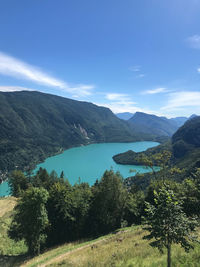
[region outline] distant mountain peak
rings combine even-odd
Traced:
[[[135,114],[128,112],[125,112],[121,113],[116,113],[115,115],[119,118],[124,120],[128,120]]]

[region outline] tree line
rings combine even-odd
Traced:
[[[30,254],[34,255],[39,254],[41,250],[56,245],[75,240],[79,240],[85,238],[93,238],[114,231],[119,228],[136,224],[140,224],[144,222],[150,234],[145,237],[148,239],[155,238],[156,242],[152,242],[152,246],[157,246],[161,251],[165,246],[168,250],[168,258],[171,259],[171,245],[174,243],[179,243],[187,250],[192,247],[192,243],[188,238],[190,232],[194,231],[197,224],[197,220],[200,214],[200,169],[195,169],[192,176],[179,183],[167,177],[153,179],[145,191],[133,183],[131,187],[126,186],[123,179],[119,173],[112,170],[106,171],[100,180],[95,182],[93,187],[86,183],[77,183],[72,186],[65,177],[63,172],[58,176],[54,171],[50,174],[44,169],[40,168],[35,175],[25,174],[18,170],[13,172],[10,176],[9,183],[12,195],[18,197],[18,203],[15,208],[12,223],[9,230],[9,236],[15,240],[24,239],[28,247]]]

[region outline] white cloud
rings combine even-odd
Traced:
[[[141,70],[141,66],[137,65],[133,66],[132,66],[128,69],[131,71],[135,72],[139,72]]]
[[[24,87],[16,86],[0,86],[0,91],[3,92],[7,92],[22,91],[34,91],[34,89]]]
[[[56,88],[78,96],[86,96],[91,94],[92,89],[94,89],[94,85],[82,85],[70,86],[68,83],[54,77],[42,71],[38,68],[15,58],[7,55],[7,54],[0,52],[0,74],[13,77],[20,79],[22,79],[29,80],[38,84],[44,85],[50,87],[54,87]]]
[[[93,85],[87,85],[81,84],[79,85],[78,85],[74,87],[70,87],[66,88],[72,93],[72,96],[77,98],[81,96],[88,96],[92,94],[92,90],[96,87]]]
[[[191,36],[186,39],[186,40],[190,47],[196,49],[200,49],[200,35],[196,35],[198,34]]]
[[[114,113],[130,111],[128,112],[134,112],[139,109],[136,108],[138,107],[133,106],[137,103],[133,101],[132,102],[131,96],[127,94],[115,93],[106,93],[105,95],[105,99],[108,100],[109,100],[109,102],[105,101],[102,103],[97,104],[100,105],[110,108]]]
[[[131,96],[127,94],[117,93],[106,93],[105,96],[106,101],[104,100],[97,102],[93,103],[99,106],[103,106],[108,108],[112,110],[113,113],[118,113],[127,112],[134,113],[138,111],[148,113],[155,113],[154,111],[143,108],[138,107],[136,102],[132,100],[132,98]]]
[[[114,101],[128,100],[130,98],[129,95],[125,94],[115,93],[107,93],[105,96],[106,99]]]
[[[200,73],[200,66],[198,69],[197,67],[197,72]]]
[[[105,103],[101,102],[103,103],[93,103],[99,106],[103,106],[108,108],[112,110],[113,113],[121,113],[126,112],[135,113],[137,111],[141,111],[140,108],[139,108],[135,106],[130,103],[126,103],[126,105],[124,102],[124,104],[120,102],[119,104],[118,102],[112,103],[114,102],[109,103]]]
[[[165,106],[160,109],[165,110],[170,110],[170,111],[182,109],[188,107],[199,107],[200,105],[200,92],[194,91],[184,91],[180,92],[169,93],[168,98],[169,96],[166,106]]]
[[[160,87],[162,88],[157,88],[150,90],[143,91],[142,94],[152,94],[165,93],[170,91],[165,88]]]

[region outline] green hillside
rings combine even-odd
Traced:
[[[174,155],[176,158],[180,158],[184,156],[188,153],[195,149],[200,148],[200,117],[198,116],[189,120],[180,128],[178,130],[173,136],[172,139],[173,151]]]
[[[17,166],[22,169],[27,166],[32,168],[35,164],[49,156],[58,153],[67,148],[84,144],[103,142],[127,142],[141,140],[143,136],[134,133],[126,122],[119,119],[107,108],[97,106],[91,103],[77,101],[44,93],[23,91],[21,92],[14,92],[6,93],[0,92],[0,166],[3,171],[15,169]]]
[[[130,165],[142,165],[141,158],[142,155],[146,155],[148,157],[152,157],[150,156],[157,154],[155,153],[160,153],[165,150],[172,151],[171,141],[169,141],[155,147],[147,149],[145,152],[139,152],[137,153],[131,150],[127,151],[128,152],[120,153],[118,154],[113,156],[113,160],[117,163],[119,164]]]
[[[128,152],[118,154],[112,157],[116,163],[120,164],[141,165],[140,158],[141,155],[145,155],[149,157],[157,153],[167,150],[172,152],[172,164],[188,168],[192,165],[197,164],[197,167],[200,167],[199,161],[200,153],[200,117],[198,116],[188,120],[182,127],[181,127],[175,132],[170,141],[164,143],[154,148],[151,148],[144,152],[136,153],[133,151],[126,151]]]
[[[13,207],[16,203],[16,199],[11,197],[6,199],[0,199],[0,207],[2,212],[0,224],[1,226],[1,243],[0,247],[1,251],[0,262],[0,266],[9,267],[25,266],[29,267],[44,266],[53,266],[86,267],[101,267],[106,266],[110,267],[114,266],[125,267],[143,267],[166,266],[166,253],[160,254],[158,250],[150,246],[148,241],[144,240],[143,237],[146,233],[141,226],[128,227],[117,231],[111,234],[92,240],[79,241],[62,245],[49,250],[34,258],[30,258],[26,253],[26,247],[23,242],[16,243],[8,238],[6,232],[9,225]],[[189,266],[198,267],[200,259],[200,246],[197,242],[195,245],[195,249],[187,253],[177,245],[174,245],[172,249],[172,267],[179,266],[187,267]]]

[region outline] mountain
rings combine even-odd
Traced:
[[[199,115],[193,114],[188,118],[191,119],[192,119],[198,116]]]
[[[178,164],[179,167],[190,169],[196,166],[200,167],[200,159],[199,161],[200,155],[200,116],[194,116],[193,118],[186,121],[184,125],[177,130],[173,135],[170,141],[164,143],[156,147],[151,148],[144,152],[136,153],[132,150],[113,156],[114,162],[121,164],[127,164],[131,165],[132,164],[136,165],[140,164],[140,155],[144,153],[147,157],[157,153],[161,153],[165,150],[171,151],[173,156],[173,164]]]
[[[170,120],[164,117],[159,117],[155,115],[148,114],[140,112],[136,112],[133,116],[133,117],[128,120],[128,121],[131,126],[135,131],[156,136],[165,136],[169,137],[173,135],[173,134],[178,128],[177,124]]]
[[[181,158],[192,151],[200,148],[200,116],[192,116],[194,117],[190,119],[180,128],[179,128],[177,132],[173,135],[172,140],[173,152],[175,157],[177,158]]]
[[[53,95],[32,91],[23,91],[19,92],[0,92],[0,165],[2,171],[18,168],[23,169],[28,166],[32,168],[37,163],[44,160],[47,157],[61,152],[65,149],[75,146],[101,142],[125,142],[141,140],[140,136],[134,134],[127,122],[123,121],[118,118],[107,108],[97,106],[91,103],[77,101]]]
[[[125,120],[129,120],[134,114],[127,112],[123,112],[125,113],[120,113],[114,114],[119,118]]]
[[[176,124],[178,128],[182,126],[188,119],[187,117],[177,117],[169,119],[170,121]]]

